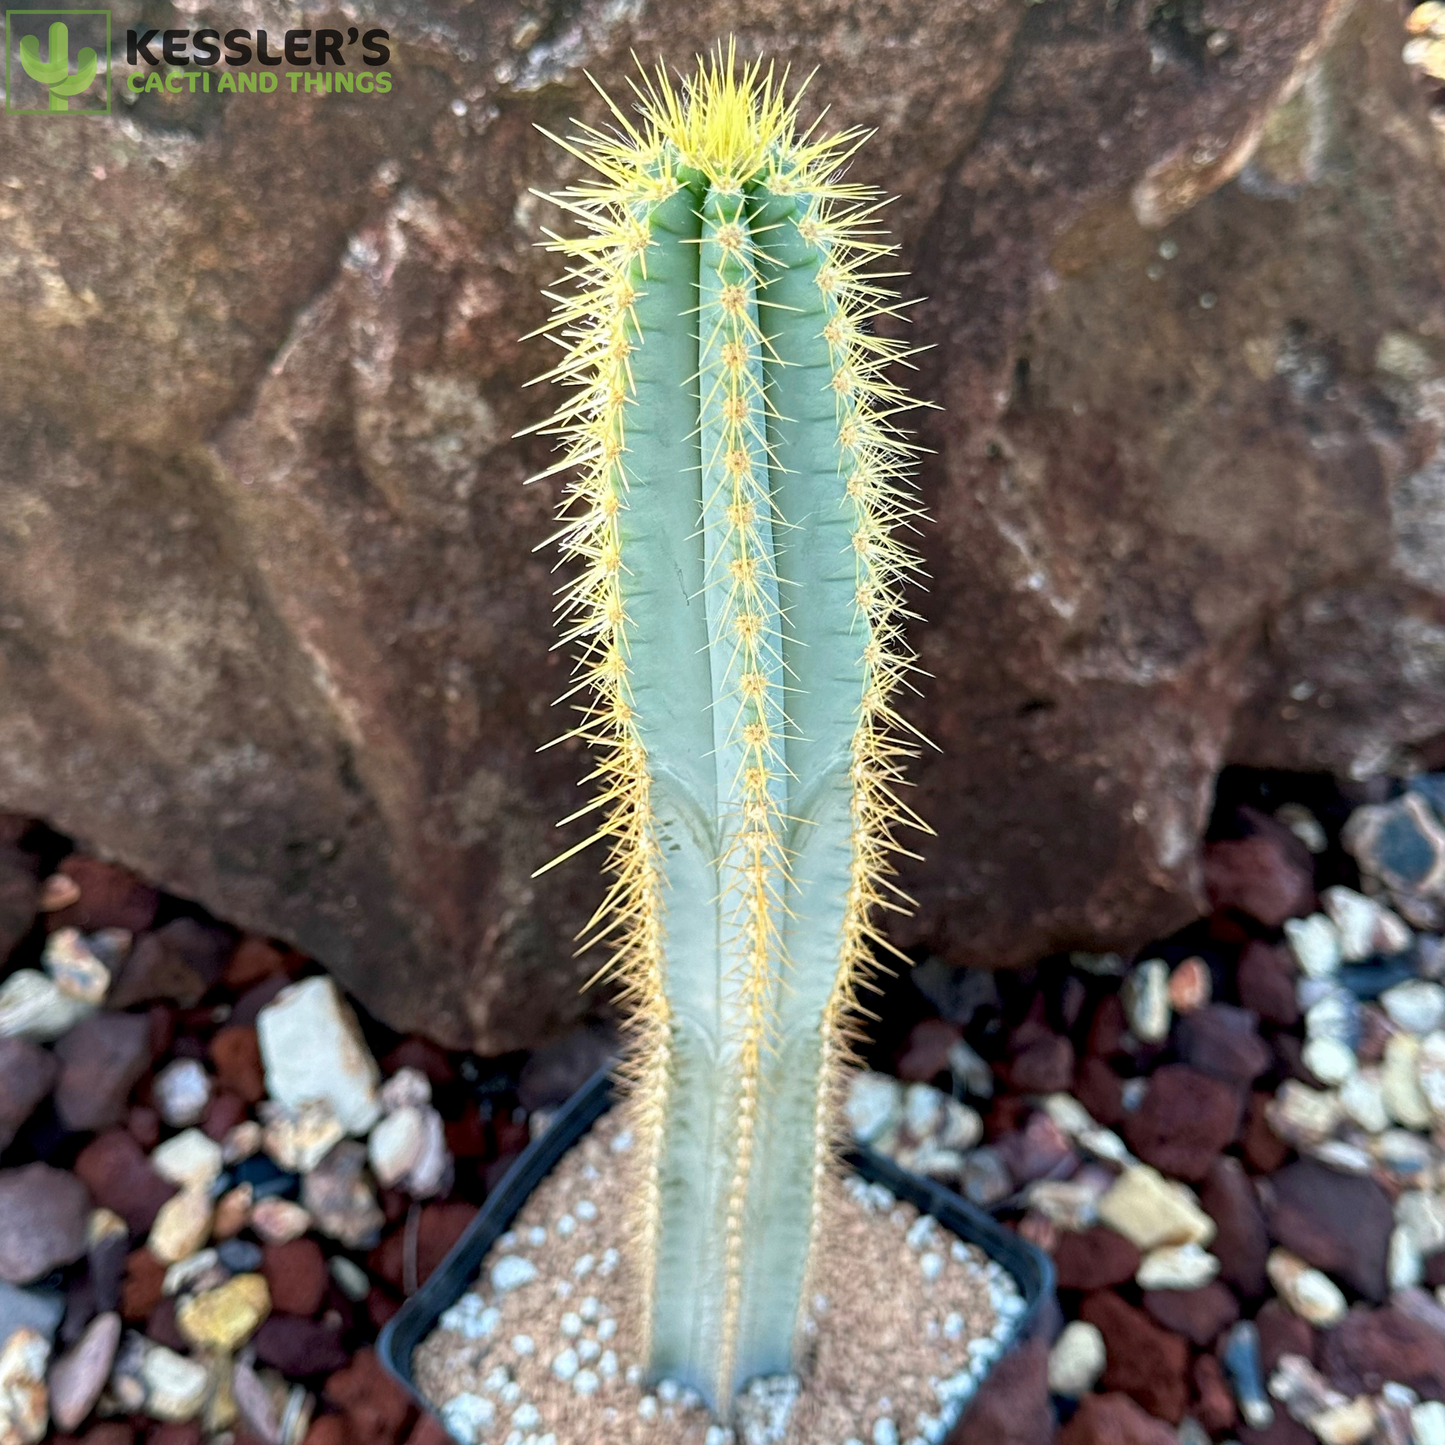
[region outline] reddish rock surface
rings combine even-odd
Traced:
[[[307,1316],[318,1311],[327,1291],[329,1278],[325,1258],[317,1242],[307,1236],[281,1245],[264,1245],[262,1271],[268,1283],[273,1308],[282,1313]]]
[[[87,1185],[95,1202],[112,1210],[125,1220],[134,1234],[143,1235],[148,1231],[161,1205],[176,1192],[174,1187],[157,1174],[135,1140],[125,1130],[113,1129],[98,1136],[82,1150],[74,1165],[75,1174]]]
[[[1190,1356],[1189,1346],[1183,1338],[1156,1325],[1149,1317],[1110,1292],[1099,1292],[1088,1296],[1082,1303],[1079,1317],[1100,1329],[1105,1341],[1108,1360],[1099,1387],[1105,1391],[1121,1391],[1132,1398],[1150,1414],[1177,1426],[1188,1405],[1187,1374]]]
[[[401,1388],[385,1371],[374,1351],[368,1348],[358,1351],[348,1368],[331,1375],[325,1383],[324,1397],[342,1411],[352,1432],[347,1438],[348,1445],[395,1445],[411,1413],[409,1402]]]
[[[255,1027],[247,1025],[229,1025],[218,1030],[209,1043],[209,1055],[219,1082],[246,1102],[254,1104],[265,1096],[264,1074]]]
[[[1237,967],[1237,984],[1241,1005],[1256,1013],[1261,1020],[1281,1027],[1293,1027],[1301,1016],[1296,994],[1297,967],[1287,946],[1251,939],[1243,948]]]
[[[1240,809],[1240,821],[1248,831],[1247,837],[1209,842],[1204,849],[1204,885],[1212,908],[1234,908],[1268,927],[1278,927],[1288,918],[1304,916],[1314,910],[1313,858],[1302,842],[1285,826],[1253,809]]]
[[[1203,1354],[1196,1358],[1192,1369],[1193,1397],[1192,1413],[1210,1433],[1221,1434],[1233,1429],[1238,1417],[1237,1407],[1230,1385],[1218,1360],[1213,1355]]]
[[[950,1445],[1049,1445],[1054,1436],[1055,1418],[1047,1387],[1047,1349],[1042,1339],[1028,1342],[1004,1357],[988,1376],[959,1427],[950,1438]]]
[[[1199,1188],[1200,1204],[1215,1222],[1217,1233],[1209,1248],[1221,1262],[1220,1280],[1246,1299],[1262,1298],[1268,1288],[1266,1265],[1270,1242],[1264,1215],[1253,1184],[1238,1161],[1230,1156],[1221,1156],[1214,1161]]]
[[[1272,1239],[1370,1300],[1381,1302],[1387,1293],[1386,1256],[1394,1215],[1389,1197],[1375,1180],[1336,1172],[1313,1160],[1300,1160],[1275,1173],[1271,1180],[1271,1201],[1265,1214]]]
[[[75,903],[48,916],[50,928],[72,926],[88,932],[104,928],[121,928],[136,934],[148,929],[155,917],[159,899],[158,891],[126,868],[77,852],[61,860],[58,871],[72,879],[79,886],[80,896]]]
[[[58,1065],[52,1052],[24,1039],[8,1037],[0,1039],[0,1151],[8,1148],[16,1134],[51,1088],[58,1073]]]
[[[1181,1063],[1163,1066],[1152,1075],[1142,1104],[1124,1123],[1124,1137],[1137,1156],[1170,1177],[1190,1181],[1203,1180],[1217,1156],[1237,1135],[1243,1114],[1243,1097],[1239,1089]]]
[[[1361,1393],[1377,1393],[1385,1381],[1395,1380],[1414,1390],[1424,1399],[1445,1399],[1445,1338],[1427,1325],[1393,1308],[1369,1310],[1356,1306],[1340,1324],[1322,1333],[1317,1363],[1322,1373],[1336,1388],[1351,1396]]]
[[[1181,1061],[1204,1073],[1233,1085],[1246,1087],[1270,1066],[1271,1050],[1258,1033],[1258,1017],[1250,1011],[1225,1004],[1211,1004],[1180,1019],[1174,1033],[1174,1048]]]
[[[1008,1080],[1010,1087],[1022,1093],[1047,1093],[1067,1091],[1072,1087],[1074,1071],[1074,1048],[1068,1039],[1050,1033],[1021,1049],[1010,1061]]]
[[[417,1285],[426,1280],[477,1213],[476,1205],[458,1201],[423,1206],[417,1233]],[[374,1272],[400,1290],[405,1287],[403,1270],[405,1247],[404,1232],[397,1228],[371,1252],[369,1263]]]
[[[1272,1373],[1281,1355],[1288,1353],[1297,1354],[1313,1362],[1316,1355],[1316,1336],[1311,1326],[1277,1299],[1271,1299],[1262,1306],[1255,1319],[1259,1335],[1262,1366],[1266,1375]]]
[[[101,1130],[119,1122],[125,1115],[127,1099],[151,1062],[151,1030],[145,1015],[105,1012],[86,1018],[67,1033],[54,1047],[61,1068],[55,1089],[56,1112],[67,1128],[80,1131]]]
[[[1058,1434],[1057,1445],[1176,1445],[1176,1436],[1162,1421],[1147,1413],[1126,1394],[1111,1393],[1084,1397],[1073,1417]]]
[[[1141,1261],[1140,1252],[1131,1242],[1113,1230],[1101,1225],[1082,1231],[1062,1232],[1054,1259],[1058,1288],[1091,1292],[1125,1283],[1132,1279]]]
[[[921,1021],[910,1031],[906,1045],[897,1062],[897,1075],[906,1081],[928,1082],[948,1069],[948,1052],[952,1045],[962,1039],[963,1033],[957,1025],[940,1018],[928,1018]]]
[[[1203,1348],[1211,1344],[1220,1333],[1240,1317],[1239,1303],[1227,1287],[1216,1281],[1198,1289],[1145,1291],[1140,1298],[1146,1312],[1161,1326],[1184,1337],[1197,1347]]]

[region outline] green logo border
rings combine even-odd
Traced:
[[[7,114],[52,116],[73,115],[109,115],[111,111],[111,10],[98,9],[15,9],[5,11],[6,66],[5,81]],[[106,24],[103,82],[104,106],[79,110],[72,108],[64,112],[58,112],[47,109],[17,109],[12,103],[13,90],[11,74],[14,47],[12,43],[12,16],[38,17],[43,16],[54,18],[104,15]]]

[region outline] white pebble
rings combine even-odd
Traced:
[[[498,1393],[510,1383],[512,1378],[510,1370],[505,1366],[500,1365],[493,1368],[486,1378],[483,1388],[490,1393]]]
[[[554,1291],[555,1297],[559,1299],[567,1299],[571,1297],[574,1292],[574,1288],[570,1281],[561,1279],[555,1282]]]
[[[438,1322],[440,1327],[457,1333],[470,1340],[482,1339],[493,1334],[500,1324],[500,1312],[493,1307],[486,1306],[481,1297],[473,1293],[467,1293],[442,1314]]]
[[[443,1406],[440,1413],[443,1422],[450,1434],[463,1445],[477,1445],[482,1438],[481,1432],[491,1425],[495,1418],[495,1410],[491,1401],[472,1393],[468,1392],[457,1395]]]
[[[558,1234],[564,1237],[568,1237],[575,1233],[577,1226],[576,1219],[570,1214],[563,1214],[556,1222],[555,1226]]]
[[[597,1273],[602,1277],[608,1277],[614,1273],[620,1262],[620,1255],[618,1250],[614,1248],[609,1248],[604,1251]]]
[[[535,1247],[539,1247],[545,1244],[547,1237],[547,1232],[544,1226],[533,1226],[528,1233],[528,1241],[531,1246]]]
[[[579,1395],[589,1396],[595,1393],[599,1387],[600,1382],[596,1373],[589,1369],[583,1369],[578,1371],[573,1380],[573,1388]]]
[[[675,1380],[665,1379],[659,1383],[656,1392],[659,1399],[665,1404],[675,1404],[681,1396],[682,1392],[681,1386]]]
[[[601,1319],[597,1326],[596,1333],[598,1339],[604,1342],[611,1339],[615,1336],[617,1325],[615,1319],[608,1317]]]
[[[720,1426],[714,1425],[709,1427],[704,1440],[704,1445],[731,1445],[734,1440],[733,1432]]]
[[[592,1272],[595,1265],[595,1258],[591,1253],[583,1255],[577,1259],[573,1266],[572,1272],[575,1278],[583,1278]]]
[[[541,1423],[541,1414],[537,1407],[531,1402],[523,1402],[513,1413],[511,1419],[513,1426],[523,1431],[532,1430]]]
[[[636,1362],[627,1367],[624,1378],[627,1384],[634,1387],[641,1384],[644,1373],[642,1366]]]
[[[583,1300],[579,1310],[582,1319],[589,1323],[595,1322],[599,1317],[601,1312],[600,1301],[594,1296],[587,1296]]]
[[[1411,1434],[1417,1445],[1445,1445],[1445,1405],[1438,1401],[1428,1401],[1414,1406],[1410,1413]]]
[[[631,1149],[634,1142],[634,1137],[631,1130],[623,1130],[614,1137],[610,1146],[611,1152],[618,1154],[627,1152]]]
[[[922,1255],[920,1259],[920,1268],[925,1281],[935,1281],[942,1275],[945,1264],[943,1256],[935,1252],[930,1251]]]
[[[580,1361],[589,1363],[597,1358],[601,1351],[601,1347],[595,1340],[584,1339],[579,1341],[577,1348],[578,1356]]]
[[[619,1366],[615,1351],[607,1350],[601,1356],[598,1362],[598,1373],[605,1379],[614,1379],[618,1373]]]
[[[535,1353],[535,1343],[531,1335],[519,1334],[514,1336],[511,1341],[511,1346],[514,1353],[520,1356],[529,1356]]]
[[[493,1288],[499,1293],[505,1293],[533,1282],[538,1276],[538,1270],[530,1260],[513,1255],[504,1257],[491,1267],[490,1278]]]
[[[580,1315],[572,1311],[568,1311],[561,1316],[560,1327],[562,1334],[570,1338],[574,1338],[582,1334],[583,1324]]]
[[[585,1222],[592,1222],[598,1218],[598,1209],[594,1202],[588,1199],[580,1200],[575,1208],[576,1217]]]
[[[957,1340],[962,1336],[964,1325],[963,1317],[957,1312],[950,1312],[945,1318],[943,1325],[943,1333],[948,1340]]]
[[[895,1423],[890,1417],[882,1417],[875,1422],[872,1432],[873,1445],[899,1445],[899,1433]]]
[[[551,1366],[552,1372],[559,1380],[566,1381],[573,1379],[577,1374],[579,1367],[577,1352],[569,1347],[560,1352],[554,1359]]]
[[[651,1395],[645,1395],[638,1401],[638,1414],[640,1418],[650,1421],[657,1419],[659,1412],[659,1407],[657,1398]]]

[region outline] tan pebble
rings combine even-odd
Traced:
[[[194,1346],[231,1354],[254,1333],[270,1312],[270,1294],[265,1278],[258,1274],[239,1274],[219,1287],[208,1290],[183,1301],[176,1310],[176,1325],[182,1335]]]
[[[284,1244],[305,1234],[311,1225],[311,1216],[304,1208],[292,1201],[276,1198],[266,1198],[255,1203],[251,1210],[250,1225],[262,1241],[271,1244]]]
[[[217,1203],[212,1228],[213,1237],[219,1240],[230,1239],[239,1234],[249,1221],[253,1203],[253,1189],[249,1183],[242,1183],[227,1191]]]
[[[184,1189],[166,1202],[157,1214],[148,1239],[148,1246],[152,1254],[163,1264],[173,1264],[192,1255],[205,1244],[209,1235],[212,1218],[211,1200],[203,1189]]]
[[[81,892],[79,885],[67,875],[59,872],[46,878],[41,886],[38,904],[40,911],[46,913],[59,911],[72,905],[80,900]]]

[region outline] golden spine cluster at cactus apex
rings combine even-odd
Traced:
[[[906,481],[914,451],[896,421],[913,403],[889,376],[908,349],[869,326],[899,304],[873,266],[892,250],[878,224],[879,194],[839,178],[862,135],[800,132],[796,98],[759,65],[739,69],[729,46],[678,89],[661,69],[634,86],[638,106],[564,144],[591,174],[555,197],[582,233],[548,242],[570,262],[549,332],[566,354],[549,376],[571,390],[545,429],[562,439],[555,472],[569,477],[558,539],[578,571],[560,606],[563,642],[580,648],[574,732],[595,749],[594,837],[609,842],[612,883],[592,927],[634,1016],[630,1101],[643,1161],[636,1237],[653,1374],[697,1389],[722,1413],[747,1378],[790,1371],[857,991],[876,944],[875,910],[907,906],[889,867],[899,825],[922,826],[896,795],[912,746],[893,702],[915,664],[904,640],[902,590],[918,563],[899,535],[920,515]]]

